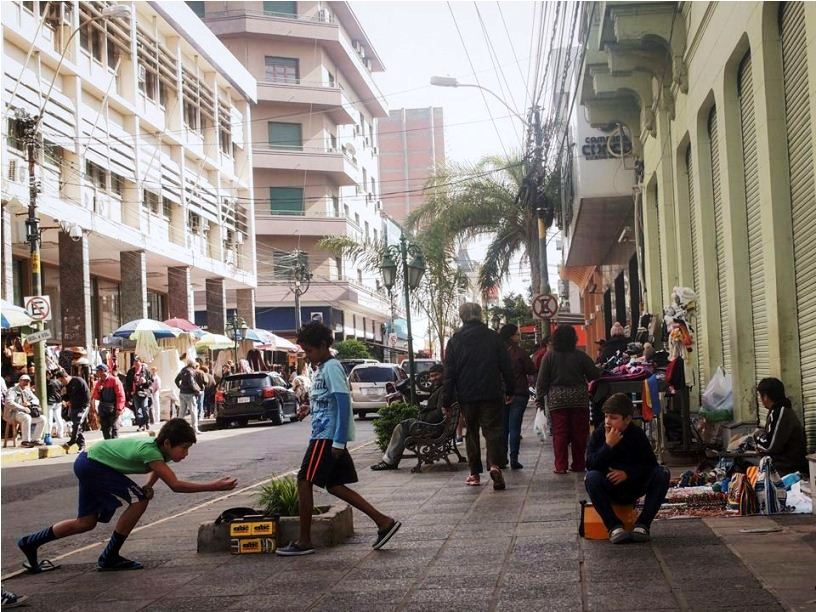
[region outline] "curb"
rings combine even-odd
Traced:
[[[0,457],[0,465],[4,467],[10,464],[13,464],[77,454],[79,449],[76,444],[70,446],[67,451],[62,445],[57,444],[53,444],[49,446],[43,446],[31,448],[22,448],[3,453]],[[139,435],[143,435],[142,432],[127,433],[120,437],[129,437]],[[90,447],[102,440],[100,439],[87,442],[86,447]],[[157,432],[152,431],[148,432],[148,437],[155,437]]]

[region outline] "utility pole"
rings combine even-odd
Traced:
[[[543,147],[543,132],[541,124],[540,110],[536,107],[533,111],[533,134],[535,145],[529,187],[527,193],[529,203],[535,210],[537,219],[538,235],[540,279],[539,294],[549,295],[551,291],[549,280],[547,250],[547,229],[552,221],[553,215],[552,205],[547,199],[544,189],[544,172],[542,153]],[[542,340],[546,341],[550,335],[550,322],[545,320],[542,324]]]
[[[30,116],[27,112],[18,110],[16,116],[19,123],[26,145],[28,168],[29,196],[28,216],[25,222],[27,240],[30,245],[31,277],[32,284],[31,289],[34,296],[41,296],[43,290],[42,281],[40,247],[41,239],[41,231],[37,214],[37,200],[40,189],[40,184],[36,177],[36,167],[40,145],[39,118]],[[38,341],[34,347],[34,351],[36,375],[35,379],[37,395],[40,401],[41,411],[46,423],[50,422],[49,418],[46,385],[46,368],[45,341]],[[44,330],[44,323],[40,321],[33,325],[38,332]]]
[[[290,254],[289,258],[294,261],[294,268],[290,282],[290,288],[293,292],[295,296],[295,319],[296,331],[300,330],[302,326],[301,305],[301,296],[308,291],[313,275],[308,266],[307,255],[304,251],[296,250]]]

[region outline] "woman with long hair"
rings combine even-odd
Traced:
[[[552,348],[543,359],[538,374],[536,389],[538,399],[546,397],[552,425],[554,458],[554,473],[559,474],[566,474],[568,465],[570,446],[572,455],[571,470],[577,472],[585,472],[585,461],[586,449],[589,432],[589,404],[588,383],[598,378],[600,373],[590,357],[582,351],[577,350],[577,334],[571,325],[560,325],[552,335]]]
[[[806,457],[806,437],[801,423],[785,393],[785,387],[781,380],[774,378],[764,378],[757,384],[757,392],[761,402],[768,411],[764,430],[756,431],[755,437],[759,454],[771,456],[774,467],[781,476],[796,471],[806,473],[808,469]]]

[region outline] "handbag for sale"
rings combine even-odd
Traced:
[[[756,496],[758,501],[758,510],[760,514],[768,515],[783,512],[786,506],[787,494],[784,483],[776,470],[774,469],[771,457],[766,456],[761,459],[755,487]]]

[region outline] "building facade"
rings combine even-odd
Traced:
[[[698,296],[697,344],[694,353],[699,393],[718,366],[733,376],[735,418],[750,423],[758,418],[754,384],[766,375],[780,377],[804,422],[810,449],[816,448],[816,373],[810,361],[816,357],[816,336],[811,329],[816,308],[816,188],[813,152],[816,131],[816,4],[798,2],[588,3],[582,7],[588,43],[578,94],[591,125],[623,124],[631,130],[634,155],[643,163],[636,185],[634,219],[641,227],[646,309],[659,314],[674,286],[692,287]]]
[[[387,118],[380,119],[377,123],[380,177],[384,187],[381,198],[385,212],[401,222],[412,212],[424,204],[424,187],[436,168],[445,163],[445,150],[443,109],[439,107],[392,109]]]
[[[302,296],[301,320],[319,317],[336,331],[337,338],[356,337],[382,347],[389,309],[386,294],[377,275],[318,247],[323,237],[350,236],[361,242],[382,240],[383,226],[375,122],[387,114],[384,100],[371,75],[385,68],[347,2],[192,2],[188,3],[258,82],[258,103],[254,108],[250,141],[252,145],[259,287],[256,299],[256,326],[291,336],[295,333],[295,312],[290,263],[292,251],[304,251],[313,277],[308,291]]]
[[[51,297],[54,339],[66,346],[91,346],[125,322],[139,318],[193,317],[193,293],[206,295],[208,327],[223,333],[227,297],[251,298],[256,282],[250,105],[256,100],[256,81],[183,3],[145,2],[122,3],[131,9],[128,17],[106,18],[111,2],[6,2],[3,7],[3,164],[2,173],[3,297],[18,304],[31,292],[30,254],[24,220],[29,200],[26,156],[16,112],[43,113],[39,129],[43,139],[36,170],[39,185],[38,214],[43,231],[41,256],[45,293]]]

